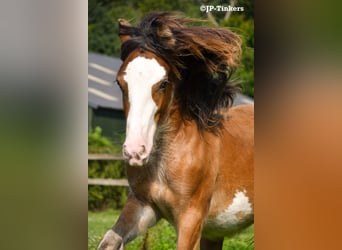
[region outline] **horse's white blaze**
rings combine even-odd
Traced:
[[[130,107],[127,119],[126,136],[126,144],[136,145],[137,148],[141,145],[145,145],[147,155],[151,151],[153,144],[153,138],[156,128],[156,124],[154,120],[154,116],[157,110],[157,106],[152,97],[152,86],[164,78],[166,74],[165,68],[158,63],[157,60],[143,57],[137,57],[129,63],[126,68],[124,78],[128,85],[128,94]]]
[[[216,220],[218,224],[227,225],[227,226],[232,225],[232,226],[237,224],[243,220],[249,215],[252,213],[252,207],[248,197],[245,195],[245,191],[237,191],[233,200],[229,207],[217,216]]]

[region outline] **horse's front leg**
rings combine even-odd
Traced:
[[[139,200],[132,194],[130,194],[119,218],[117,222],[112,229],[108,230],[101,241],[99,245],[98,250],[121,250],[126,243],[134,239],[139,235],[145,232],[148,228],[152,226],[158,221],[158,217],[154,210],[150,205]]]
[[[197,208],[193,207],[187,209],[179,216],[177,226],[177,250],[196,250],[199,248],[202,228],[207,214],[207,210],[202,207]]]

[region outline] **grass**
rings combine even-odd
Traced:
[[[106,231],[112,227],[119,215],[120,211],[110,209],[103,212],[88,212],[88,250],[95,250],[100,240]],[[148,241],[148,250],[172,250],[176,249],[176,236],[174,228],[165,220],[161,220],[160,222],[149,230]],[[251,226],[233,238],[225,239],[223,250],[253,250],[254,246],[253,242],[254,238],[254,226]],[[140,236],[133,241],[126,245],[126,250],[140,250],[142,246],[143,236]]]

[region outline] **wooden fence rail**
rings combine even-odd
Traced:
[[[121,154],[88,154],[88,160],[124,160]]]
[[[106,179],[92,178],[88,178],[88,185],[95,185],[114,186],[123,186],[127,187],[128,185],[128,183],[127,179]],[[120,160],[124,160],[122,156],[123,155],[113,154],[88,154],[88,160],[111,160],[115,161]]]
[[[91,178],[93,179],[88,179],[88,185],[96,185],[113,186],[128,186],[128,182],[127,179],[103,179]]]

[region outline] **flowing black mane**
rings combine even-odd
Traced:
[[[183,17],[177,14],[168,12],[153,12],[144,17],[137,27],[134,27],[120,23],[119,28],[119,35],[132,37],[122,44],[121,51],[121,59],[124,61],[133,50],[140,48],[151,51],[166,61],[170,67],[176,81],[175,86],[175,98],[185,120],[194,120],[197,124],[200,131],[204,129],[212,132],[216,132],[218,128],[222,127],[222,122],[223,118],[221,110],[229,107],[232,103],[237,87],[229,81],[231,75],[238,63],[241,51],[241,42],[239,37],[232,32],[224,28],[217,28],[198,26],[187,26],[186,24],[197,21],[196,20]]]

